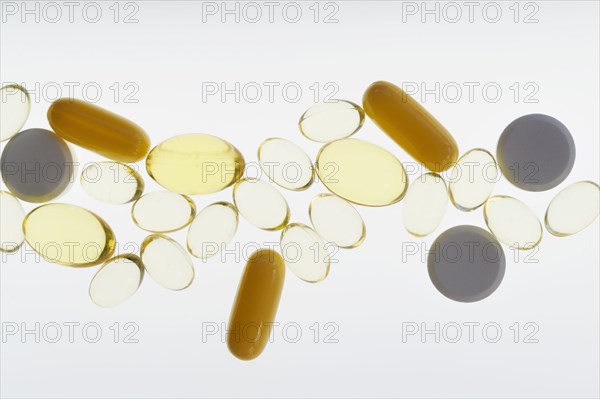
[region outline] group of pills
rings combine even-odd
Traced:
[[[363,98],[363,107],[343,99],[316,105],[300,116],[299,129],[306,138],[324,144],[314,162],[299,146],[284,138],[268,138],[258,148],[258,160],[269,181],[244,177],[245,159],[236,147],[221,138],[201,133],[175,136],[151,148],[149,136],[133,122],[93,104],[73,99],[60,99],[52,103],[46,116],[53,131],[36,128],[22,130],[30,111],[29,95],[23,87],[14,84],[0,89],[0,140],[7,141],[0,160],[2,177],[8,191],[0,191],[1,225],[0,250],[15,253],[24,241],[47,261],[68,266],[102,265],[90,283],[89,293],[93,302],[104,307],[117,306],[136,292],[146,272],[165,289],[180,290],[190,286],[195,275],[191,256],[204,259],[217,254],[234,238],[240,214],[257,228],[281,232],[281,255],[273,249],[260,249],[249,257],[230,316],[230,326],[258,326],[244,337],[228,336],[228,348],[238,359],[257,358],[267,344],[271,325],[275,318],[287,268],[304,281],[315,283],[324,280],[329,272],[328,242],[343,248],[355,248],[365,240],[366,228],[354,204],[366,206],[388,206],[404,199],[403,221],[408,232],[420,238],[434,232],[442,221],[449,201],[462,212],[482,208],[489,231],[468,224],[451,228],[437,238],[428,257],[428,273],[434,285],[445,297],[462,302],[478,301],[492,294],[503,280],[506,259],[500,242],[517,249],[532,249],[542,240],[542,224],[532,210],[517,198],[490,195],[501,174],[520,189],[545,192],[566,180],[575,161],[575,143],[568,129],[555,118],[538,114],[522,116],[508,125],[499,139],[496,155],[477,147],[460,156],[457,144],[448,131],[416,101],[392,83],[377,81],[367,88]],[[109,159],[85,166],[79,179],[84,190],[95,200],[117,205],[132,203],[131,216],[136,225],[152,234],[141,243],[140,253],[115,256],[115,233],[101,217],[79,206],[54,202],[39,206],[26,215],[19,200],[35,203],[51,202],[65,192],[74,180],[76,154],[69,142]],[[594,221],[599,213],[600,187],[592,181],[580,181],[561,190],[548,205],[545,218],[546,229],[556,237],[578,233]],[[363,126],[365,115],[428,171],[409,185],[405,166],[386,148],[352,137]],[[331,193],[316,195],[308,206],[311,226],[291,222],[287,200],[276,187],[297,191],[308,189],[317,177]],[[218,192],[233,185],[233,202],[214,202],[198,212],[191,196]],[[144,160],[148,174],[166,190],[144,194],[144,179],[128,164]],[[481,249],[449,258],[445,253],[446,247],[467,245]],[[164,234],[189,227],[185,247]],[[293,165],[293,179],[286,171],[286,165]],[[440,174],[450,170],[449,178]]]

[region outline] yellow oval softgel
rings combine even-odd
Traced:
[[[144,274],[144,267],[139,257],[134,254],[123,254],[109,260],[97,271],[92,280],[89,287],[89,295],[91,300],[97,305],[103,307],[112,307],[121,304],[132,296],[138,289],[142,281]]]
[[[406,192],[408,182],[405,170],[401,162],[392,154],[380,146],[364,141],[350,138],[334,141],[322,147],[317,156],[316,169],[319,178],[331,192],[353,203],[370,206],[383,206],[392,204],[401,200]]]
[[[9,139],[19,132],[27,120],[30,112],[30,96],[26,89],[19,85],[15,84],[11,84],[0,88],[0,142]]]
[[[70,142],[113,160],[121,162],[137,162],[145,157],[150,147],[150,139],[144,130],[134,123],[118,115],[93,104],[78,99],[62,98],[53,102],[48,110],[47,117],[50,124],[55,133]]]
[[[116,162],[95,162],[86,166],[81,175],[80,182],[83,189],[92,197],[97,200],[105,203],[117,205],[131,202],[137,200],[142,195],[144,188],[144,183],[142,177],[132,168],[128,165]]]
[[[545,224],[548,231],[553,235],[561,237],[568,236],[579,232],[588,226],[597,218],[600,211],[600,187],[595,183],[591,181],[580,181],[569,186],[560,191],[552,200],[547,209],[545,217]]]
[[[25,213],[21,204],[17,198],[7,191],[0,190],[0,252],[12,253],[17,251],[21,246],[24,240],[24,237],[22,229],[22,224],[25,217]]]
[[[146,160],[146,167],[149,175],[162,186],[170,191],[185,195],[206,194],[217,192],[235,183],[241,178],[245,164],[242,154],[231,144],[215,136],[204,134],[185,134],[168,139],[152,149]]]
[[[45,259],[50,262],[68,266],[92,266],[106,261],[114,253],[115,241],[114,234],[106,222],[93,213],[83,208],[74,205],[59,203],[53,203],[40,206],[31,211],[26,217],[23,223],[23,228],[25,239],[30,246]]]
[[[542,239],[542,226],[536,214],[524,203],[512,197],[498,195],[489,198],[484,205],[484,219],[489,229],[496,237],[501,242],[513,248],[525,250],[531,249],[537,246]]]

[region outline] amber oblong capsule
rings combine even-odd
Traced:
[[[262,249],[256,251],[249,258],[239,284],[237,295],[231,313],[228,327],[227,344],[230,351],[234,356],[242,360],[251,360],[259,356],[265,348],[268,342],[272,326],[276,315],[285,278],[285,262],[280,254],[270,249]]]
[[[391,83],[383,81],[377,81],[370,85],[365,92],[363,98],[363,107],[366,113],[374,122],[380,128],[394,141],[416,160],[433,172],[441,172],[447,169],[456,162],[458,155],[458,147],[456,141],[441,123],[420,104],[400,88]]]
[[[47,115],[48,120],[55,133],[70,142],[118,162],[135,162],[145,158],[150,148],[150,138],[143,129],[131,121],[98,106],[81,100],[68,98],[62,98],[53,102],[49,108]]]

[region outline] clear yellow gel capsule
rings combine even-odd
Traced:
[[[26,89],[19,85],[14,84],[5,86],[0,89],[0,141],[4,141],[9,139],[20,131],[26,122],[30,112],[30,98]]]
[[[348,202],[332,194],[321,194],[314,197],[309,206],[309,216],[312,224],[317,233],[326,241],[333,243],[342,248],[354,248],[360,245],[364,241],[366,234],[366,229],[362,218],[355,208]]]
[[[290,217],[290,212],[287,201],[277,189],[268,183],[261,180],[244,178],[237,183],[233,189],[233,197],[235,205],[241,215],[253,225],[261,229],[268,230],[280,230],[286,226]]]
[[[50,262],[68,266],[92,266],[104,262],[110,258],[114,252],[115,242],[114,234],[108,224],[98,216],[88,210],[74,205],[59,203],[53,203],[40,206],[31,211],[26,217],[23,223],[23,229],[26,240],[30,247],[38,253],[45,259]]]
[[[600,187],[595,183],[591,181],[580,181],[569,186],[558,193],[551,201],[547,209],[545,217],[545,225],[548,231],[555,236],[568,236],[579,232],[591,224],[598,216],[600,209]]]
[[[25,213],[23,208],[18,199],[10,193],[2,190],[0,193],[0,251],[2,252],[11,253],[17,251],[25,240],[22,228]]]
[[[182,229],[191,223],[196,213],[196,208],[192,199],[186,196],[166,191],[156,191],[144,195],[135,202],[132,207],[132,216],[133,220],[137,226],[147,231],[159,233],[173,232]]]
[[[262,142],[258,151],[258,157],[261,168],[269,178],[269,180],[286,189],[298,191],[307,189],[314,182],[314,168],[311,160],[303,150],[291,141],[279,138],[271,138]]]
[[[188,231],[187,238],[187,247],[189,252],[194,256],[198,258],[205,259],[212,257],[222,251],[233,238],[237,230],[238,224],[238,212],[234,205],[228,202],[217,202],[206,207],[197,214]]]
[[[356,133],[362,126],[366,115],[360,106],[349,101],[341,100],[333,100],[330,102],[317,104],[306,111],[301,117],[299,123],[299,127],[302,134],[307,138],[313,141],[325,143],[349,137]]]
[[[475,148],[464,154],[457,162],[452,171],[450,176],[449,191],[451,200],[457,209],[464,211],[471,211],[479,207],[484,204],[491,194],[499,175],[498,170],[498,166],[492,154],[485,149]]]
[[[350,138],[334,141],[322,147],[317,156],[316,169],[319,178],[331,192],[353,203],[369,206],[383,206],[392,204],[401,200],[404,196],[408,185],[408,181],[405,170],[401,162],[392,154],[380,146],[364,141]]]
[[[92,280],[89,287],[89,295],[92,301],[97,305],[103,307],[111,307],[116,306],[124,302],[132,296],[138,289],[142,281],[144,273],[144,269],[141,260],[137,255],[131,254],[125,254],[113,258],[109,260],[97,271]]]
[[[206,194],[217,192],[237,182],[243,174],[245,163],[243,156],[232,144],[215,136],[204,134],[185,134],[168,139],[152,149],[147,158],[146,163],[147,172],[154,180],[169,191],[187,195]]]
[[[167,289],[176,290],[181,290],[190,286],[194,278],[194,270],[192,260],[183,247],[178,243],[172,239],[164,235],[154,234],[146,238],[141,245],[141,258],[145,269],[156,283]]]
[[[83,188],[90,196],[97,200],[105,203],[117,205],[131,202],[137,200],[143,192],[144,188],[144,183],[141,177],[134,169],[127,165],[116,162],[98,162],[87,165],[82,172],[80,180]]]
[[[533,248],[539,244],[542,238],[542,227],[538,218],[532,210],[522,202],[514,198],[506,196],[493,196],[487,200],[484,206],[484,216],[487,226],[500,242],[517,249],[528,250]]]
[[[330,259],[326,244],[323,240],[312,228],[300,223],[293,223],[286,226],[282,233],[280,243],[281,251],[286,264],[295,275],[306,282],[315,283],[322,281],[326,278],[329,273],[330,267]]]
[[[404,225],[408,232],[418,237],[426,236],[434,231],[439,226],[442,221],[447,209],[448,199],[448,191],[445,183],[442,177],[435,173],[430,172],[424,174],[418,178],[411,184],[403,201],[404,208],[403,213]]]

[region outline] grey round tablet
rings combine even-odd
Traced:
[[[529,191],[545,191],[553,188],[565,180],[571,171],[574,164],[576,152],[573,138],[566,126],[556,119],[550,116],[541,114],[531,114],[520,117],[509,124],[504,130],[500,137],[497,148],[497,160],[503,174],[511,183],[520,188]]]
[[[73,180],[74,168],[73,156],[67,144],[59,137],[51,131],[43,129],[34,128],[23,131],[12,137],[5,147],[0,160],[1,175],[4,182],[10,191],[17,197],[25,201],[37,203],[45,202],[54,199],[65,191]]]
[[[491,233],[479,227],[468,225],[461,225],[449,229],[442,233],[435,241],[428,256],[428,270],[431,281],[438,291],[450,299],[461,302],[474,302],[482,300],[492,294],[498,287],[502,281],[505,271],[505,256],[501,246]]]

